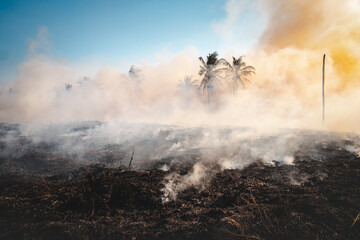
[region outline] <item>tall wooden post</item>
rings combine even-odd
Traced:
[[[326,56],[324,53],[323,58],[322,75],[322,119],[324,124],[325,118],[325,95],[324,91],[325,77],[325,56]]]

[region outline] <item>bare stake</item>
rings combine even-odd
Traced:
[[[133,150],[129,164],[128,169],[129,167],[129,171],[131,168],[131,164],[133,160],[134,152],[134,147]]]
[[[322,75],[322,120],[324,124],[325,121],[325,95],[324,91],[325,77],[325,59],[326,55],[324,53],[323,58]]]

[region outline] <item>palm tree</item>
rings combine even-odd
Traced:
[[[236,91],[239,87],[244,88],[245,88],[245,81],[250,82],[252,82],[247,78],[253,74],[255,74],[255,68],[252,66],[247,66],[243,59],[244,56],[240,56],[240,57],[236,59],[237,58],[233,57],[233,63],[231,67],[233,75],[232,82],[232,86],[234,91]]]
[[[193,89],[197,87],[199,87],[195,84],[196,82],[196,80],[194,80],[193,81],[192,76],[185,76],[184,80],[180,80],[178,85],[177,86],[182,90],[186,92],[190,92]]]
[[[89,82],[90,78],[86,76],[84,76],[84,77],[80,79],[77,81],[78,85],[82,86],[83,85]]]
[[[142,73],[141,69],[133,65],[132,65],[129,71],[128,72],[129,79],[134,81],[135,83],[139,85],[141,81],[142,77]]]
[[[65,86],[65,90],[67,91],[71,91],[72,87],[72,84],[67,83]]]
[[[130,68],[130,69],[128,73],[131,78],[139,78],[141,73],[141,70],[135,66],[133,64]]]
[[[208,96],[208,103],[210,106],[210,101],[211,95],[215,95],[216,93],[216,89],[219,83],[219,78],[217,74],[224,70],[228,70],[228,67],[218,68],[218,64],[222,63],[227,66],[229,65],[225,59],[217,59],[218,55],[219,54],[216,52],[211,53],[207,56],[206,63],[201,56],[199,59],[200,60],[202,64],[200,67],[199,76],[205,75],[202,79],[200,84],[199,89],[202,89],[204,94],[205,89],[206,89]]]
[[[180,80],[178,85],[177,86],[181,92],[186,98],[186,102],[188,103],[191,99],[191,94],[192,94],[194,90],[198,88],[198,85],[196,85],[196,80],[194,80],[193,81],[192,76],[184,76],[186,77],[182,80]]]

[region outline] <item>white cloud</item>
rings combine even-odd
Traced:
[[[224,47],[228,49],[230,48],[238,51],[242,51],[250,49],[256,42],[263,30],[263,20],[261,16],[258,12],[258,0],[251,1],[247,0],[228,0],[225,6],[226,15],[223,19],[213,22],[212,27],[215,33],[219,35],[224,41]]]
[[[48,51],[50,47],[49,36],[49,32],[47,27],[45,26],[40,26],[38,29],[37,35],[32,39],[28,39],[28,53],[31,55],[39,53],[48,52]]]
[[[234,36],[234,25],[240,20],[240,16],[244,9],[244,8],[248,1],[246,0],[229,0],[226,4],[225,9],[227,14],[225,18],[219,21],[214,23],[213,26],[214,31],[227,40],[233,40]]]

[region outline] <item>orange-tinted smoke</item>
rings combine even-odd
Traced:
[[[359,84],[360,80],[360,0],[345,0],[341,1],[337,0],[263,0],[262,6],[267,18],[267,26],[259,41],[261,47],[264,47],[268,52],[272,52],[289,47],[294,47],[300,49],[322,51],[328,55],[332,60],[333,67],[342,80],[338,90],[343,89],[354,83]]]

